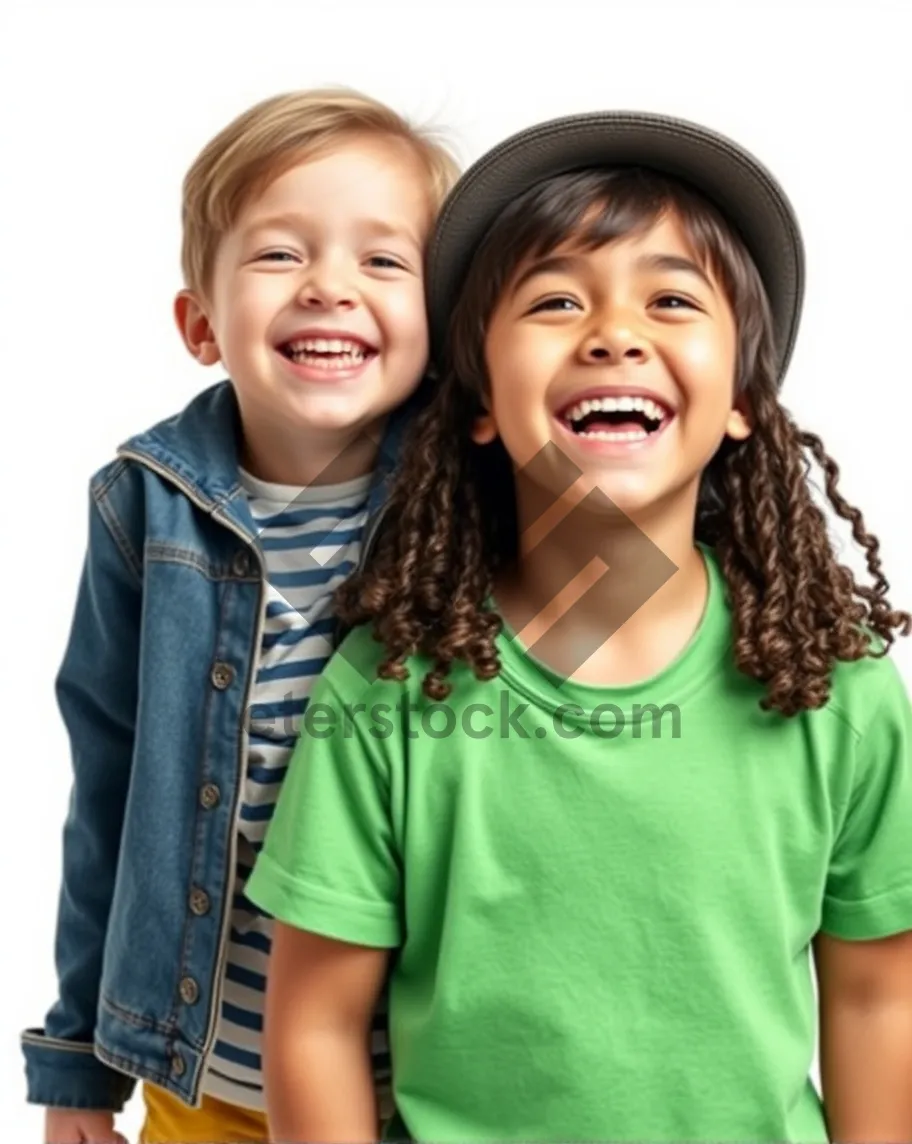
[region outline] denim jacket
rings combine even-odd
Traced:
[[[63,870],[55,951],[59,994],[42,1027],[22,1033],[28,1101],[48,1106],[122,1110],[139,1078],[160,1085],[192,1105],[198,1105],[203,1068],[215,1035],[220,980],[230,916],[236,840],[235,815],[242,791],[246,746],[245,712],[259,648],[264,581],[261,553],[238,473],[239,412],[229,381],[205,390],[178,415],[129,440],[90,481],[88,544],[69,640],[56,682],[57,701],[70,739],[74,778],[64,833]],[[372,487],[362,562],[375,538],[405,425],[416,401],[394,413],[381,446]]]

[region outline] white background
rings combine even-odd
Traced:
[[[282,90],[325,83],[348,83],[447,129],[464,162],[534,119],[604,107],[657,110],[694,118],[731,135],[756,152],[784,183],[802,220],[808,251],[808,296],[802,329],[784,400],[807,427],[820,433],[843,468],[844,490],[879,536],[896,603],[912,606],[912,547],[909,540],[912,295],[912,227],[909,204],[910,18],[902,3],[629,3],[523,0],[507,3],[354,4],[343,0],[204,4],[5,5],[0,38],[2,289],[0,364],[4,533],[0,603],[5,740],[4,891],[0,1001],[0,1138],[13,1144],[40,1140],[41,1113],[26,1107],[17,1032],[41,1021],[54,992],[52,945],[60,834],[68,790],[68,754],[51,689],[66,637],[84,543],[87,479],[125,436],[182,407],[197,389],[217,379],[187,358],[171,322],[171,301],[178,284],[179,189],[184,170],[208,137],[248,104]],[[912,647],[897,652],[906,678],[912,678]],[[124,1116],[124,1130],[136,1133],[138,1106]]]

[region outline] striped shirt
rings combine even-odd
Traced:
[[[366,516],[370,474],[342,484],[298,489],[264,482],[241,472],[266,565],[267,578],[263,635],[248,720],[249,746],[246,776],[238,818],[239,833],[231,926],[222,991],[219,1023],[203,1086],[206,1093],[234,1104],[262,1110],[261,1041],[265,983],[272,921],[244,897],[244,887],[264,839],[312,686],[332,651],[331,595],[357,563]],[[376,1050],[388,1065],[387,1047],[379,1029],[374,1036]]]

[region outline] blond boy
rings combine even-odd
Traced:
[[[65,831],[56,948],[59,992],[42,1028],[23,1033],[29,1101],[46,1106],[47,1144],[115,1141],[114,1118],[141,1080],[146,1108],[144,1143],[267,1140],[260,1036],[271,922],[244,897],[245,882],[261,844],[313,684],[336,643],[331,593],[366,555],[380,519],[404,427],[422,399],[428,348],[422,273],[424,240],[458,169],[446,147],[381,104],[348,90],[321,90],[276,97],[245,112],[205,147],[184,180],[182,261],[185,285],[175,300],[175,319],[188,350],[204,366],[220,364],[228,377],[198,395],[181,413],[128,440],[90,482],[88,550],[56,694],[72,746],[74,781]],[[388,1066],[382,1023],[377,1023],[374,1054],[380,1083]]]

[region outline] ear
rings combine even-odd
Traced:
[[[486,384],[482,384],[477,391],[477,401],[482,411],[474,417],[470,433],[471,438],[475,444],[484,446],[489,444],[497,438],[498,432],[497,424],[491,408],[491,403]]]
[[[498,434],[496,422],[491,414],[484,414],[475,418],[471,431],[471,437],[474,442],[479,445],[485,445],[489,444],[495,440]]]
[[[752,429],[749,407],[745,394],[740,394],[736,400],[726,422],[726,436],[735,441],[743,441],[751,435]]]
[[[182,290],[177,294],[174,304],[174,316],[180,334],[188,351],[201,365],[208,366],[217,363],[221,356],[213,331],[201,302],[192,291]]]

